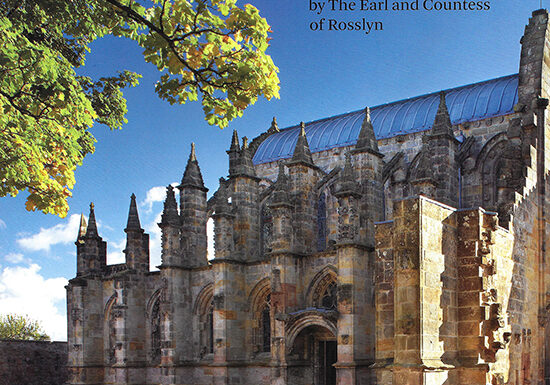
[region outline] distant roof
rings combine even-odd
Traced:
[[[447,105],[453,125],[513,113],[513,106],[518,102],[518,73],[482,82],[445,90]],[[403,134],[408,134],[423,131],[430,129],[434,121],[439,102],[439,92],[420,96],[377,106],[371,108],[371,116],[375,134],[377,139],[384,139]],[[305,129],[311,152],[318,152],[332,148],[352,145],[356,143],[364,116],[364,110],[360,110],[306,123]],[[271,135],[262,142],[255,153],[253,160],[254,164],[270,162],[291,157],[300,131],[299,125],[283,129],[279,132]]]

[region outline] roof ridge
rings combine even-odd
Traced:
[[[452,124],[457,124],[513,113],[513,104],[517,103],[518,85],[518,74],[507,75],[443,90],[450,97],[447,101]],[[371,107],[372,121],[375,136],[377,140],[426,130],[433,126],[441,90],[428,93]],[[361,109],[311,121],[306,124],[306,130],[310,147],[312,153],[353,144],[357,142],[357,137],[360,133],[360,125],[365,109]],[[253,164],[258,164],[291,157],[293,145],[296,143],[299,126],[291,126],[271,134],[265,133],[254,154]]]
[[[448,93],[450,91],[455,91],[465,89],[469,87],[478,86],[482,84],[514,77],[518,76],[520,74],[515,73],[486,80],[472,83],[460,86],[449,88],[415,96],[381,104],[369,108],[372,112],[376,109],[414,100],[433,96],[438,95],[442,92]],[[335,115],[319,119],[309,121],[304,123],[307,129],[307,125],[314,123],[320,123],[324,121],[334,119],[348,115],[351,115],[355,113],[364,113],[364,106],[362,109],[350,111]],[[279,132],[287,131],[293,129],[299,128],[300,124],[289,126],[290,127],[281,128]]]

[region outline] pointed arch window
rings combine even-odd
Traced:
[[[337,310],[337,286],[335,281],[329,283],[325,289],[324,293],[322,295],[320,302],[320,307],[329,310]]]
[[[261,334],[262,338],[261,345],[261,352],[271,352],[271,315],[270,317],[271,309],[271,301],[270,294],[267,294],[265,302],[263,308],[261,312]]]
[[[318,200],[317,209],[317,226],[318,232],[317,251],[324,251],[326,248],[327,221],[326,206],[326,197],[325,193],[321,193]]]
[[[214,308],[213,285],[209,282],[201,291],[197,297],[193,310],[195,323],[198,333],[195,333],[195,338],[194,343],[198,345],[197,354],[200,358],[205,358],[205,356],[210,355],[214,352],[214,315],[213,317]]]
[[[157,362],[160,361],[161,353],[161,338],[160,301],[157,299],[154,303],[151,313],[151,357],[153,362]]]
[[[201,340],[201,355],[212,354],[214,350],[213,347],[213,303],[211,298],[207,306],[203,310],[201,314],[200,321],[201,328],[200,332]]]
[[[338,306],[338,288],[336,278],[333,274],[327,274],[319,280],[314,287],[315,287],[312,298],[313,302],[313,306],[317,308],[329,310],[337,310]]]
[[[251,314],[254,321],[252,329],[252,339],[253,353],[267,353],[271,351],[271,297],[269,281],[266,280],[259,285],[254,290],[250,300],[251,306]]]
[[[110,365],[116,363],[117,335],[117,326],[118,318],[122,315],[121,311],[117,309],[117,296],[115,292],[107,302],[104,312],[104,334],[105,364]]]

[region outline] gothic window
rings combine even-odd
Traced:
[[[212,354],[213,352],[213,303],[211,298],[209,303],[203,310],[200,317],[200,326],[201,348],[201,355]]]
[[[151,313],[151,357],[153,362],[159,362],[161,355],[161,342],[160,307],[160,301],[156,300],[153,306]]]
[[[268,294],[265,301],[264,306],[261,312],[261,334],[262,338],[261,351],[264,352],[270,352],[271,346],[271,328],[270,305],[270,294]]]
[[[195,333],[196,338],[193,342],[197,348],[195,350],[200,358],[205,358],[205,356],[210,355],[214,352],[214,321],[213,314],[214,310],[213,293],[213,284],[207,284],[201,291],[197,297],[193,310],[195,323],[194,324],[198,333]]]
[[[105,315],[104,322],[104,339],[105,343],[104,347],[105,351],[105,358],[106,364],[115,364],[116,339],[117,313],[115,308],[117,299],[117,297],[115,293],[107,302],[104,313]]]
[[[261,251],[260,249],[261,255],[271,252],[271,243],[273,231],[273,222],[271,210],[264,204],[261,210],[261,219],[260,217],[261,233],[260,235],[261,239]]]
[[[325,251],[326,247],[327,220],[326,215],[326,197],[324,192],[319,197],[318,201],[317,210],[317,224],[318,232],[317,251]]]
[[[321,298],[320,304],[322,308],[330,310],[336,310],[337,308],[337,287],[336,282],[331,282],[325,289],[325,290]]]
[[[313,293],[312,298],[313,302],[313,306],[317,308],[331,310],[337,310],[338,301],[337,298],[337,284],[335,275],[331,274],[324,274],[315,284]]]
[[[250,311],[253,321],[253,326],[251,332],[251,337],[252,351],[254,354],[259,353],[267,353],[271,351],[271,300],[270,289],[271,287],[268,279],[265,279],[258,283],[251,293],[249,301],[251,305]]]

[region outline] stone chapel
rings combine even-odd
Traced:
[[[550,88],[550,28],[547,10],[534,11],[522,37],[519,73],[281,129],[274,120],[268,130],[247,144],[234,133],[228,152],[229,171],[209,200],[193,147],[178,192],[168,185],[162,218],[162,262],[158,271],[149,271],[149,237],[140,226],[135,195],[131,199],[126,232],[125,264],[106,265],[106,244],[98,234],[93,204],[87,224],[83,219],[77,241],[77,274],[67,285],[69,352],[69,384],[288,385],[532,385],[550,384],[550,266],[546,268],[550,213],[550,120],[547,113]],[[215,257],[208,261],[206,224],[211,217],[215,224]]]

